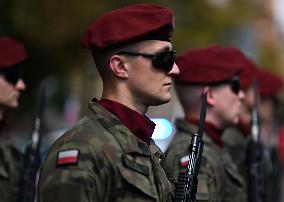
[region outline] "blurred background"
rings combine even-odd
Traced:
[[[19,148],[23,149],[23,143],[29,139],[34,125],[34,121],[37,90],[41,82],[45,82],[47,89],[47,95],[45,112],[44,116],[43,143],[44,151],[65,130],[78,121],[86,112],[88,100],[94,97],[100,98],[101,92],[101,81],[89,51],[81,47],[81,37],[86,27],[104,12],[133,3],[158,3],[173,9],[176,17],[176,29],[173,42],[174,46],[178,53],[183,53],[187,48],[203,47],[213,44],[220,44],[226,46],[233,46],[239,48],[257,64],[261,67],[279,75],[284,79],[284,0],[200,0],[196,1],[180,0],[146,1],[88,0],[83,1],[51,0],[0,0],[0,36],[8,35],[12,36],[23,42],[27,47],[29,56],[23,67],[23,77],[27,85],[27,89],[22,95],[19,109],[11,111],[7,119],[9,123],[9,134]],[[150,109],[147,115],[158,123],[154,136],[158,145],[165,150],[175,131],[173,124],[176,117],[183,116],[180,106],[173,90],[173,98],[168,104]],[[281,101],[283,93],[279,97]]]

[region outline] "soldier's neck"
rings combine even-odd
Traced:
[[[139,104],[132,99],[131,100],[128,96],[122,95],[116,95],[112,94],[106,95],[108,94],[103,94],[102,97],[102,99],[107,99],[112,100],[116,102],[118,102],[143,115],[147,112],[148,108],[149,107],[141,104]]]
[[[137,100],[131,91],[130,91],[128,86],[121,82],[117,82],[113,84],[108,83],[104,83],[103,88],[102,99],[107,99],[112,100],[118,102],[143,115],[147,112],[148,108],[149,107],[138,100]]]

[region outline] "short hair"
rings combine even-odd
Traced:
[[[203,88],[206,86],[200,85],[193,85],[191,86],[187,84],[179,84],[175,83],[175,87],[177,95],[183,108],[185,112],[197,110],[199,110],[199,106],[201,105],[201,97],[203,90]]]
[[[123,45],[115,46],[109,48],[103,49],[92,49],[92,54],[95,64],[100,75],[102,79],[104,79],[108,77],[110,69],[109,68],[109,60],[111,56],[116,54],[121,51],[136,52],[138,47],[138,43],[140,42],[134,42],[136,43],[131,43]]]

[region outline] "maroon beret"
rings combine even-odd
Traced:
[[[241,86],[243,90],[247,90],[252,84],[253,80],[257,76],[259,69],[255,63],[243,54],[242,53],[239,57],[239,62],[240,60],[241,64],[242,62],[244,67],[240,75]]]
[[[259,90],[260,96],[270,96],[272,97],[277,96],[278,93],[282,90],[283,84],[283,80],[278,76],[267,71],[263,70],[259,70],[257,76],[258,81],[259,85]]]
[[[224,48],[217,45],[213,45],[206,48],[201,48],[191,49],[184,54],[177,57],[176,63],[179,67],[181,73],[175,77],[175,81],[178,83],[206,84],[208,85],[217,83],[231,79],[233,76],[238,75],[241,71],[243,67],[237,62],[235,62],[235,58],[237,53],[234,48]]]
[[[94,48],[99,48],[101,49],[120,44],[137,41],[151,39],[170,41],[173,33],[174,28],[173,19],[173,13],[170,9],[154,4],[135,4],[126,7],[114,10],[104,14],[100,17],[92,24],[88,27],[83,36],[82,40],[82,44],[84,47],[89,49]]]
[[[27,56],[27,55],[26,51],[24,47],[21,43],[10,37],[0,37],[0,69],[8,68],[18,64],[25,60]]]

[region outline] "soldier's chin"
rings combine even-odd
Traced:
[[[237,119],[236,117],[232,124],[235,125],[239,124],[240,120],[239,116]]]
[[[150,105],[153,106],[157,106],[168,103],[171,99],[172,98],[166,98],[168,99],[163,99],[156,101],[158,102],[154,102]]]
[[[12,103],[11,103],[7,106],[10,108],[17,108],[18,106],[18,102],[14,102]]]
[[[239,123],[239,119],[236,119],[229,121],[223,124],[223,128],[225,128],[235,126]]]

